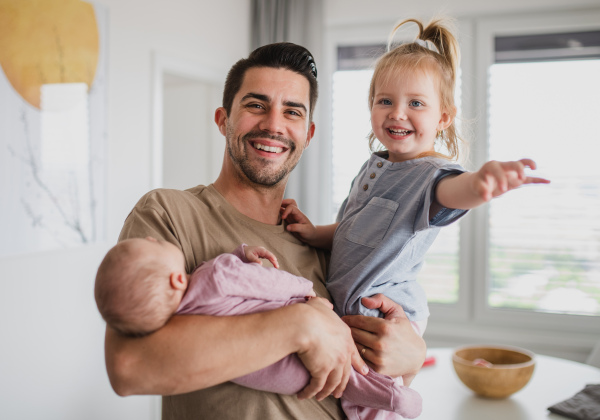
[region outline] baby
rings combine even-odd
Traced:
[[[159,241],[151,237],[143,239],[135,238],[120,242],[107,253],[98,270],[95,287],[95,297],[101,315],[112,328],[125,335],[141,337],[160,329],[173,314],[200,313],[207,314],[207,312],[191,312],[192,304],[191,300],[196,299],[197,307],[213,303],[216,298],[231,294],[243,302],[248,283],[232,281],[256,271],[252,266],[245,267],[245,263],[256,263],[262,265],[261,258],[267,259],[278,269],[277,259],[272,253],[261,247],[242,245],[231,254],[224,254],[199,266],[191,275],[186,274],[183,254],[178,247],[167,241]],[[276,277],[285,277],[291,288],[286,291],[287,304],[305,300],[305,296],[314,296],[311,283],[304,279],[279,271]],[[274,285],[263,280],[260,291],[251,292],[275,298],[280,296],[271,296]],[[207,279],[216,280],[225,275],[229,276],[218,284],[207,285]],[[227,284],[235,285],[235,290],[228,290]],[[199,303],[200,297],[205,303]],[[274,292],[281,292],[280,288]],[[281,307],[281,303],[274,307]],[[232,306],[238,302],[232,302]],[[222,313],[210,313],[216,315]]]
[[[238,315],[267,311],[291,304],[302,303],[315,296],[311,281],[278,269],[277,257],[263,247],[241,245],[230,254],[224,254],[201,264],[189,275],[185,272],[184,256],[178,247],[169,242],[148,237],[124,240],[109,251],[101,263],[96,277],[95,292],[96,303],[102,316],[110,326],[122,334],[141,337],[150,334],[163,326],[173,314]],[[391,377],[385,377],[374,380],[372,372],[364,376],[353,370],[342,398],[361,405],[397,413],[407,418],[415,418],[421,412],[421,397],[409,388],[396,385]],[[264,391],[293,395],[307,386],[311,376],[295,353],[274,364],[255,372],[233,380],[237,384]],[[274,268],[262,267],[262,258],[270,261]]]

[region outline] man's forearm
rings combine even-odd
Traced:
[[[294,326],[301,322],[301,308],[292,305],[277,310],[249,315],[230,317],[193,316],[175,316],[162,328],[149,336],[141,338],[123,337],[107,326],[105,346],[107,371],[114,390],[120,395],[147,394],[169,395],[189,392],[218,384],[260,369],[300,350],[302,337],[296,336]]]

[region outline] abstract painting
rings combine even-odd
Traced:
[[[78,0],[0,0],[0,257],[90,244],[104,239],[105,223],[106,144],[107,50],[108,13],[102,6]]]

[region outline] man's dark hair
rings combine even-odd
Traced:
[[[312,117],[318,94],[317,73],[316,65],[311,53],[304,47],[288,42],[280,42],[266,45],[258,48],[251,53],[248,58],[242,59],[235,63],[230,70],[227,76],[223,93],[223,100],[222,105],[229,117],[232,107],[233,99],[240,89],[243,82],[246,71],[252,68],[268,67],[277,69],[281,68],[293,71],[303,76],[309,81],[310,87],[310,99],[309,120],[312,121]]]

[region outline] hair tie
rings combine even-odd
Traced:
[[[310,55],[307,56],[308,62],[308,64],[310,68],[311,73],[316,80],[317,78],[317,70],[316,65],[312,56]]]
[[[437,48],[431,41],[426,41],[421,39],[417,39],[413,42],[420,46],[424,48],[434,52],[439,53],[438,49]]]

